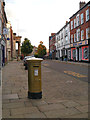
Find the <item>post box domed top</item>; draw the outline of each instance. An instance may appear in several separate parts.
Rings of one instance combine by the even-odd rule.
[[[43,59],[39,58],[31,57],[33,58],[29,58],[25,60],[28,62],[29,61],[43,61]]]

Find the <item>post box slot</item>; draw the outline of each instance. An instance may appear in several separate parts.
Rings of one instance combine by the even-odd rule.
[[[40,67],[38,66],[32,66],[35,67]]]

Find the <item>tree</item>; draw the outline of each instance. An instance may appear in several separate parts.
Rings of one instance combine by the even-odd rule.
[[[25,38],[23,42],[21,47],[21,51],[24,55],[25,56],[31,53],[33,49],[33,45],[32,47],[30,40],[27,39],[29,38]]]
[[[38,46],[38,57],[42,57],[40,58],[44,57],[45,54],[46,56],[46,47],[44,46],[42,41],[40,41],[40,44]]]

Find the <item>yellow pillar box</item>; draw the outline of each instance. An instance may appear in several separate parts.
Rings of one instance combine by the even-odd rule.
[[[28,66],[28,98],[33,99],[41,99],[42,97],[42,93],[41,78],[41,63],[43,60],[44,59],[36,58],[29,58],[28,60],[27,58]]]

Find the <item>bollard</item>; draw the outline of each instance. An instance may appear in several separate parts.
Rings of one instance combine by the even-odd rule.
[[[26,60],[28,63],[28,98],[31,99],[41,99],[42,97],[42,93],[41,78],[41,63],[43,60],[44,59],[36,58],[30,58]]]

